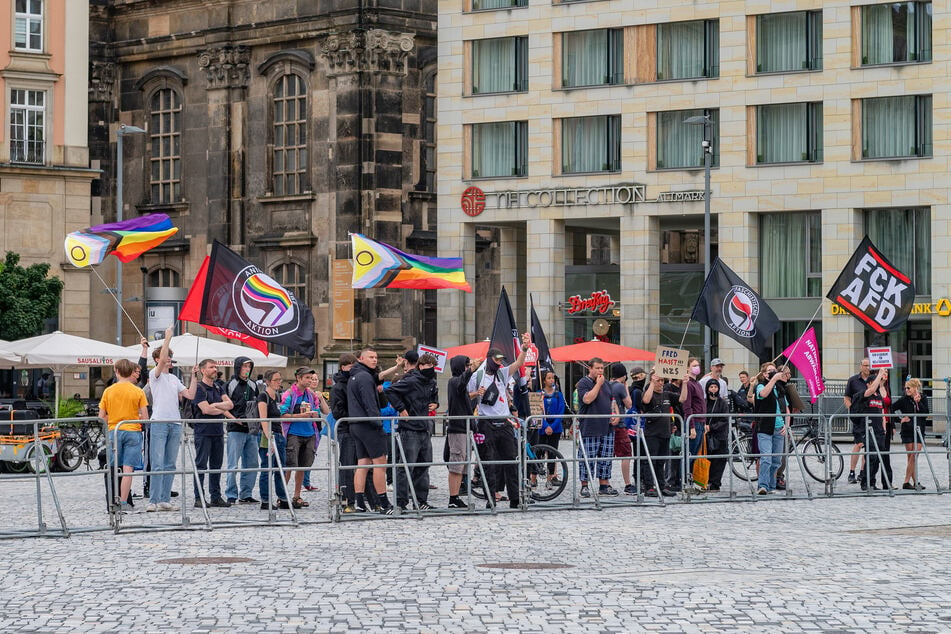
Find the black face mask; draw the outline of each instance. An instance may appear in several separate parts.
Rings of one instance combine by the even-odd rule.
[[[436,375],[435,368],[428,368],[424,369],[421,369],[420,372],[425,378],[430,379],[434,379]]]
[[[486,372],[493,375],[497,372],[500,367],[498,363],[491,359],[486,360]]]

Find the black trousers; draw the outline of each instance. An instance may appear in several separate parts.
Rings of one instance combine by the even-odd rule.
[[[417,499],[420,504],[428,502],[429,486],[429,466],[419,466],[409,467],[410,478],[407,478],[407,468],[401,465],[397,466],[395,492],[398,506],[407,506],[410,496],[408,483],[410,479]],[[400,430],[399,439],[402,445],[403,462],[410,463],[431,463],[433,458],[432,453],[432,445],[429,433],[426,431]]]
[[[480,430],[485,437],[485,441],[480,447],[480,456],[483,461],[493,461],[497,460],[516,461],[518,454],[517,441],[513,427],[507,422],[501,425],[497,425],[487,421],[481,421]],[[513,462],[510,464],[485,466],[487,478],[488,494],[494,499],[495,493],[502,490],[503,485],[507,488],[510,506],[517,506],[519,501],[518,464]]]
[[[669,461],[665,460],[669,455],[670,438],[645,436],[645,440],[651,457],[649,461],[645,459],[641,464],[641,485],[644,490],[648,490],[655,487],[653,477],[656,477],[658,485],[662,488],[666,487],[665,470],[666,466]]]
[[[337,439],[339,450],[339,458],[341,467],[355,466],[357,464],[356,451],[353,439],[349,431],[338,431],[337,435]],[[339,473],[339,485],[341,494],[346,500],[348,505],[353,506],[355,503],[355,495],[353,483],[354,475],[354,471],[350,469],[342,469]]]
[[[224,452],[224,436],[217,436],[195,435],[195,467],[200,471],[204,469],[218,470],[222,468]],[[222,497],[221,492],[221,473],[210,473],[208,477],[208,488],[211,501]],[[204,487],[205,474],[199,473],[194,483],[194,492],[197,500],[199,497],[199,490]]]

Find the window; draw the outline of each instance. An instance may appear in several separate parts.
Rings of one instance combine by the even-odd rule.
[[[624,82],[623,53],[623,31],[619,29],[603,29],[599,30],[568,32],[562,34],[562,87],[572,87],[619,84]]]
[[[761,286],[765,297],[781,298],[822,297],[821,228],[821,217],[818,211],[803,212],[768,213],[760,215],[760,247],[759,260],[761,267]]]
[[[880,251],[898,270],[910,277],[915,284],[917,295],[930,295],[932,291],[931,272],[931,208],[914,208],[868,209],[865,215],[865,232]]]
[[[495,178],[517,176],[525,176],[527,172],[527,164],[528,126],[526,121],[477,124],[472,126],[472,178]]]
[[[173,288],[180,287],[180,276],[178,272],[170,268],[159,268],[149,272],[149,287],[156,288]]]
[[[475,11],[484,10],[507,9],[517,7],[523,7],[527,6],[527,0],[472,0],[472,10]]]
[[[43,0],[16,0],[15,7],[14,47],[18,50],[34,51],[43,52]]]
[[[861,101],[862,159],[876,158],[932,157],[932,96],[901,96],[865,99]]]
[[[422,165],[423,190],[429,192],[436,192],[436,114],[437,110],[436,89],[436,73],[428,75],[424,83],[423,122],[423,136]]]
[[[152,204],[171,203],[181,201],[181,120],[182,106],[180,94],[172,89],[160,89],[152,95],[150,107],[150,128],[151,200]]]
[[[44,164],[45,160],[45,92],[36,90],[12,89],[10,93],[10,161],[16,163]]]
[[[823,116],[822,103],[796,103],[792,104],[765,105],[756,107],[756,164],[800,162],[822,162],[823,136],[822,128]]]
[[[274,88],[272,135],[272,193],[276,196],[283,196],[301,194],[307,190],[306,180],[307,154],[306,94],[303,81],[297,74],[286,74],[279,78]]]
[[[304,267],[294,262],[285,262],[273,267],[270,274],[273,279],[288,291],[293,294],[298,301],[303,305],[307,305],[306,295],[306,279]],[[269,347],[271,351],[284,356],[294,356],[299,353],[282,345],[270,344]]]
[[[562,120],[562,173],[566,174],[579,173],[620,171],[620,147],[621,121],[618,115],[603,116],[568,118]]]
[[[657,80],[672,80],[719,76],[719,20],[699,21],[669,23],[657,25]]]
[[[522,92],[527,90],[528,68],[527,60],[528,40],[527,36],[490,39],[472,41],[472,94]]]
[[[709,137],[712,142],[712,166],[719,166],[719,136],[718,109],[710,110],[688,110],[657,113],[657,152],[656,165],[657,169],[678,169],[704,167],[704,155],[703,144],[705,127],[711,127]],[[707,125],[686,124],[685,120],[693,116],[707,116],[711,122]]]
[[[807,70],[818,70],[822,68],[822,11],[802,12],[765,14],[756,16],[755,38],[756,42],[756,73],[784,72]]]
[[[908,62],[923,62],[932,60],[932,2],[902,2],[887,4],[871,5],[861,7],[861,65],[875,65]]]

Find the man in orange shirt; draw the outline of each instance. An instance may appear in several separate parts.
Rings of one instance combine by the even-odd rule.
[[[114,455],[118,455],[118,463],[124,473],[132,473],[136,467],[142,468],[142,455],[143,437],[141,424],[135,423],[121,424],[128,420],[148,420],[147,401],[144,391],[135,384],[132,378],[137,366],[127,359],[120,359],[115,364],[114,368],[119,380],[105,389],[99,404],[99,416],[107,421],[109,433],[115,448],[115,454],[109,451],[108,458],[112,464]],[[128,501],[132,483],[132,476],[121,477],[119,497],[121,513],[131,512],[131,506]]]

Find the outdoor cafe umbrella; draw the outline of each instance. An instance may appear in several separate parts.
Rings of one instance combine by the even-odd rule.
[[[472,359],[486,358],[489,346],[489,340],[484,341],[457,346],[445,349],[448,358],[450,359],[455,356],[460,355],[466,356]]]
[[[0,362],[4,362],[15,363],[19,361],[19,356],[11,352],[6,351],[5,348],[10,342],[4,340],[0,340]]]
[[[287,357],[273,353],[266,356],[258,350],[224,341],[205,337],[199,337],[189,333],[171,337],[169,347],[174,354],[174,358],[180,367],[192,366],[205,359],[212,359],[216,365],[228,368],[233,366],[235,358],[242,356],[247,357],[258,367],[278,368],[287,366]],[[137,359],[141,349],[140,345],[125,347],[125,351],[132,351]],[[162,339],[149,342],[150,349],[158,349],[162,344]],[[151,357],[147,361],[152,364]]]
[[[558,362],[586,362],[595,357],[601,358],[606,363],[629,361],[649,361],[655,359],[655,354],[649,351],[596,340],[553,348],[550,351],[552,360]]]

